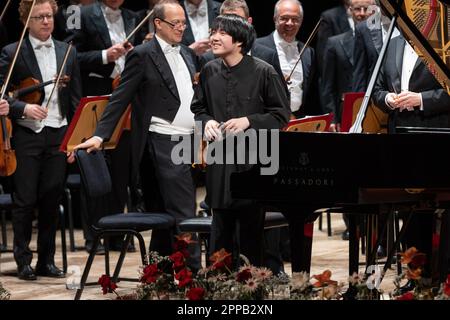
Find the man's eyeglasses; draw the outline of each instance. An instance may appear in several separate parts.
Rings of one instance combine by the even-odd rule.
[[[352,11],[360,12],[360,11],[364,12],[368,12],[371,7],[350,7]]]
[[[278,18],[281,23],[289,23],[287,22],[292,21],[293,24],[300,24],[301,22],[301,18],[299,17],[286,16],[282,16]]]
[[[35,16],[29,17],[36,20],[40,22],[44,22],[45,18],[46,19],[49,21],[53,20],[54,17],[53,14],[49,14],[45,15]]]
[[[164,19],[160,18],[157,18],[163,22],[167,23],[169,25],[174,29],[176,28],[179,29],[185,29],[187,27],[186,22],[182,21],[178,21],[170,22]]]

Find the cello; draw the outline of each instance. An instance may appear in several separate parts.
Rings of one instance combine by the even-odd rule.
[[[0,116],[0,133],[1,137],[0,142],[0,176],[8,176],[12,175],[15,171],[17,166],[17,162],[15,152],[12,148],[10,139],[12,132],[12,124],[10,119],[5,116]],[[33,0],[33,2],[23,30],[15,52],[14,57],[10,65],[1,90],[0,96],[0,100],[4,100],[6,93],[19,52],[22,45],[31,16],[31,13],[37,0]]]

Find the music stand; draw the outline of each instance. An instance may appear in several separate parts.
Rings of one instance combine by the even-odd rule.
[[[333,113],[323,114],[325,115],[313,116],[307,116],[303,118],[291,120],[283,129],[283,131],[294,132],[321,132],[328,131],[333,117]]]
[[[84,97],[81,99],[76,111],[60,147],[60,151],[65,152],[72,152],[74,147],[92,137],[105,109],[108,104],[110,96],[97,96],[95,97]],[[130,106],[128,106],[115,128],[111,137],[108,141],[103,144],[104,149],[114,149],[117,145],[130,114],[131,110]]]

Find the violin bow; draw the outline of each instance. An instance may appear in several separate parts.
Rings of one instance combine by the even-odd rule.
[[[0,21],[2,21],[5,14],[11,2],[11,0],[8,0],[0,16]]]
[[[320,25],[323,20],[324,19],[320,18],[312,32],[304,45],[301,50],[299,54],[299,57],[287,78],[286,79],[286,83],[290,84],[291,80],[290,80],[297,66],[300,61],[305,50],[309,45],[318,31]]]
[[[125,43],[129,41],[134,35],[149,19],[153,13],[153,8],[136,27],[126,38],[125,41]]]
[[[45,109],[48,110],[49,105],[55,91],[55,90],[59,85],[61,79],[70,53],[73,46],[72,42],[70,42],[66,50],[63,62],[62,63],[55,82],[52,89],[51,93],[48,99],[46,104]]]
[[[28,27],[32,12],[36,2],[36,0],[33,0],[27,19],[20,38],[12,61],[10,64],[2,89],[1,88],[0,100],[4,99],[6,92],[8,86],[11,79],[12,73],[16,62],[18,57],[19,52],[21,47]]]

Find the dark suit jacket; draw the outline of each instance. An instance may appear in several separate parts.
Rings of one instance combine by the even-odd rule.
[[[320,110],[318,102],[317,82],[316,65],[315,53],[313,48],[309,47],[304,51],[301,61],[303,70],[304,81],[303,82],[303,103],[300,109],[301,115],[312,115],[319,114],[321,110]],[[276,51],[276,47],[272,33],[266,37],[258,38],[256,41],[256,43],[270,48]],[[303,47],[304,43],[298,42],[299,51]],[[278,58],[278,64],[281,65],[281,64]]]
[[[185,30],[183,36],[182,43],[188,46],[193,43],[195,42],[195,40],[190,23],[186,10],[184,3],[184,0],[180,0],[180,4],[183,8],[185,12],[187,28]],[[219,15],[221,3],[216,1],[211,0],[207,0],[208,6],[208,20],[210,28],[215,18]]]
[[[97,127],[95,134],[107,140],[111,135],[117,123],[129,104],[132,102],[131,137],[131,144],[133,177],[136,177],[147,139],[146,138],[153,115],[173,122],[180,105],[180,100],[174,78],[168,63],[156,38],[149,42],[135,47],[128,55],[125,69],[122,74],[120,85],[113,93],[109,103]],[[181,54],[193,78],[198,69],[197,59],[194,52],[185,46],[181,46]]]
[[[66,75],[70,76],[70,81],[66,87],[61,87],[58,94],[61,111],[63,116],[66,116],[69,123],[81,98],[81,81],[76,52],[75,48],[73,48],[66,64]],[[17,86],[24,79],[31,77],[42,82],[42,77],[34,51],[27,36],[23,43],[14,68],[10,84]],[[14,55],[18,42],[6,46],[2,51],[0,58],[0,83],[3,83],[4,79]],[[15,120],[22,117],[26,103],[12,98],[10,106],[10,112],[9,116]],[[57,69],[59,70],[64,58],[65,53],[68,46],[66,43],[54,40],[57,63]],[[41,104],[45,97],[44,89],[41,89],[42,97],[40,102]]]
[[[0,20],[0,50],[5,46],[8,44],[8,40],[6,28]]]
[[[390,92],[401,92],[401,76],[405,43],[404,37],[397,37],[391,40],[385,59],[385,63],[380,72],[372,97],[376,105],[390,114],[389,118],[391,127],[400,126],[440,127],[445,128],[450,127],[450,97],[437,81],[419,57],[416,63],[409,84],[409,91],[422,94],[423,106],[423,112],[416,108],[412,111],[407,111],[399,112],[392,110],[386,105],[385,100],[386,95]]]
[[[341,5],[325,11],[321,14],[322,22],[318,31],[317,36],[316,49],[316,53],[318,57],[323,57],[327,41],[329,37],[336,35],[341,34],[351,29],[348,21],[346,9],[344,5]],[[322,67],[319,63],[319,70],[322,70]]]
[[[345,92],[351,92],[352,88],[353,66],[353,53],[354,39],[352,30],[339,35],[334,36],[328,39],[324,57],[323,56],[324,65],[322,78],[323,92],[322,90],[324,105],[324,113],[328,113],[332,112],[335,114],[334,123],[340,123],[342,112],[342,97]]]
[[[106,22],[102,12],[100,2],[95,3],[81,8],[81,28],[74,31],[74,37],[73,42],[77,49],[83,82],[84,95],[101,94],[107,94],[111,93],[111,81],[110,76],[115,66],[115,62],[104,65],[102,59],[102,50],[108,49],[112,44]],[[137,22],[135,13],[124,8],[121,8],[125,29],[127,35],[133,30]],[[91,72],[101,75],[103,79],[100,78],[88,77]],[[129,41],[134,44],[134,37]],[[95,92],[91,91],[95,88]]]
[[[352,91],[357,92],[365,92],[371,75],[376,63],[383,44],[381,29],[369,29],[365,20],[355,26],[355,43],[353,57],[354,55],[354,60],[353,87]]]

